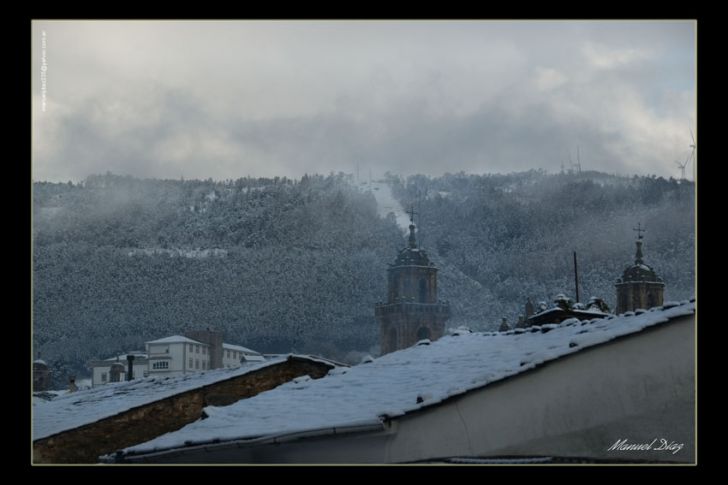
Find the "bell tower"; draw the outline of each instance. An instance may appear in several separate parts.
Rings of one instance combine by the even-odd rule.
[[[665,284],[652,268],[643,262],[642,243],[644,229],[638,223],[638,227],[634,229],[637,233],[635,263],[624,270],[622,278],[618,279],[615,285],[617,293],[617,304],[616,313],[618,314],[639,309],[646,309],[663,305],[663,297]]]
[[[388,266],[388,290],[386,303],[378,303],[375,307],[375,315],[380,325],[380,346],[382,355],[411,346],[423,339],[438,340],[444,333],[444,324],[450,315],[449,304],[437,301],[437,268],[429,259],[425,251],[417,245],[415,233],[414,217],[415,213],[413,208],[409,211],[410,219],[408,245],[400,251],[394,263]]]

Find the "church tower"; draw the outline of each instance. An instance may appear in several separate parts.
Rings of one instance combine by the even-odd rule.
[[[394,263],[388,266],[388,291],[386,303],[380,303],[375,306],[375,315],[380,325],[380,346],[382,355],[412,346],[422,339],[438,340],[444,333],[444,324],[450,315],[449,305],[437,301],[437,268],[429,259],[425,251],[417,246],[415,235],[414,208],[410,212],[410,233],[407,247],[400,251]]]
[[[642,232],[646,232],[638,224],[637,233],[635,263],[624,270],[622,278],[618,279],[615,286],[617,293],[617,304],[616,313],[618,314],[639,309],[648,309],[663,304],[664,283],[651,267],[644,263],[642,249]]]

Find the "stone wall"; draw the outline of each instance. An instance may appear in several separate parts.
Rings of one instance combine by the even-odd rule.
[[[388,269],[388,291],[387,302],[392,303],[399,301],[410,301],[422,303],[437,303],[437,268],[432,267],[406,266],[404,267],[396,267]]]
[[[286,361],[245,374],[182,393],[132,409],[120,414],[33,442],[33,463],[96,463],[99,456],[130,446],[148,441],[163,434],[179,429],[201,418],[203,408],[208,405],[224,406],[274,388],[299,376],[308,375],[315,379],[325,376],[333,365],[298,357],[289,357]]]
[[[434,341],[443,337],[447,313],[435,311],[440,307],[433,305],[420,305],[422,312],[415,312],[411,309],[378,316],[380,320],[380,347],[382,355],[412,346],[421,339],[419,333],[422,328],[426,328],[429,333],[429,340]]]
[[[616,284],[617,294],[617,305],[615,313],[618,314],[639,309],[649,309],[653,307],[663,305],[664,291],[664,283],[658,282],[627,282]]]

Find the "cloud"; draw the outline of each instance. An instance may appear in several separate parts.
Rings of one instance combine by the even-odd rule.
[[[611,48],[602,44],[588,42],[583,46],[582,51],[587,60],[590,64],[598,69],[613,69],[629,65],[636,62],[645,60],[650,58],[650,54],[646,49],[628,48]]]
[[[689,23],[607,25],[598,23],[400,22],[186,22],[34,23],[34,40],[42,28],[49,32],[48,109],[43,113],[33,104],[33,173],[38,180],[80,180],[93,173],[113,172],[144,177],[228,178],[278,175],[299,176],[303,173],[373,169],[375,176],[388,170],[401,173],[500,172],[538,168],[558,170],[579,147],[583,167],[610,172],[675,175],[674,160],[684,158],[688,151],[690,118],[694,119],[693,49]],[[108,43],[108,49],[99,48],[98,39]],[[40,94],[34,80],[34,101]]]
[[[538,90],[543,91],[549,91],[558,88],[567,82],[567,77],[556,69],[540,67],[536,69],[536,74],[535,83]]]

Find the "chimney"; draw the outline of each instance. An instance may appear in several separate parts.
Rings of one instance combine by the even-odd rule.
[[[129,381],[133,379],[133,367],[134,355],[128,354],[127,357],[128,365],[127,380]]]
[[[223,336],[222,332],[213,329],[208,326],[208,330],[195,330],[187,331],[184,335],[189,338],[207,344],[209,347],[209,368],[210,370],[224,367],[223,366]]]

